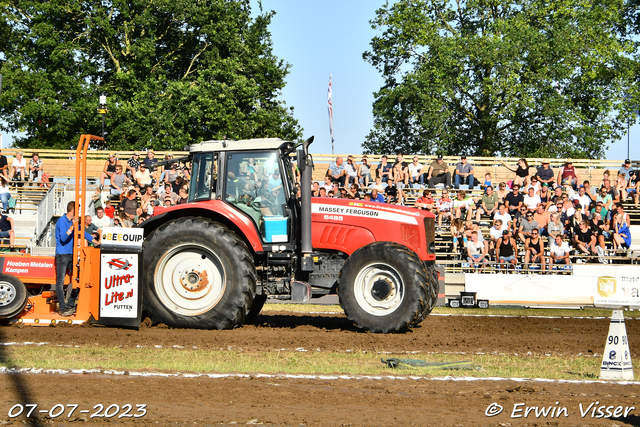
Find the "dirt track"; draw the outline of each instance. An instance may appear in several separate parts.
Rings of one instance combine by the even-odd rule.
[[[201,424],[259,423],[282,425],[599,425],[640,425],[640,393],[637,385],[495,381],[470,381],[338,379],[297,379],[280,377],[258,378],[135,378],[126,376],[18,374],[0,376],[0,420],[23,426],[24,417],[8,418],[9,409],[21,400],[37,402],[40,408],[50,408],[57,404],[79,403],[79,409],[91,409],[96,405],[147,403],[147,415],[138,419],[108,420],[111,424],[125,421],[160,425],[196,423]],[[241,348],[245,351],[304,348],[325,351],[365,350],[374,351],[465,352],[572,355],[602,353],[609,324],[609,319],[560,319],[430,316],[421,327],[405,334],[379,335],[359,332],[341,315],[275,315],[259,316],[257,325],[246,325],[233,331],[203,331],[142,328],[138,331],[98,327],[0,328],[0,338],[5,342],[47,342],[52,344],[148,346],[194,346],[211,349]],[[634,406],[625,418],[613,419],[581,417],[579,403],[585,408],[595,401],[608,405]],[[528,406],[567,407],[568,417],[510,418],[515,403],[523,403]],[[626,324],[633,357],[640,357],[640,320],[628,320]],[[490,419],[484,412],[492,402],[501,405],[505,411]],[[108,422],[75,413],[72,417],[84,422]],[[66,414],[53,420],[43,417],[42,423],[62,423]]]

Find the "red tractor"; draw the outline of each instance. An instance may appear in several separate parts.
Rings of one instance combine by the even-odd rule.
[[[412,208],[358,200],[311,197],[312,160],[307,151],[312,138],[300,145],[279,139],[262,139],[238,141],[209,141],[185,147],[190,155],[177,161],[192,163],[188,203],[168,208],[157,208],[154,216],[143,223],[144,235],[141,285],[143,289],[143,308],[153,321],[175,327],[224,329],[233,327],[258,314],[268,295],[289,295],[296,301],[307,301],[313,289],[314,294],[337,291],[340,303],[348,318],[359,328],[382,333],[404,330],[418,324],[430,313],[438,298],[438,276],[435,269],[435,222],[433,213]],[[301,174],[301,190],[295,186],[294,159]]]
[[[336,291],[347,317],[363,330],[385,333],[404,330],[418,324],[430,313],[438,297],[438,276],[435,266],[435,222],[433,213],[412,208],[360,200],[311,197],[312,160],[307,151],[312,138],[301,145],[275,138],[238,141],[208,141],[186,147],[187,157],[158,163],[169,168],[191,163],[188,203],[170,207],[156,207],[154,214],[137,228],[111,228],[104,231],[100,249],[87,246],[83,235],[84,215],[75,234],[74,271],[66,282],[72,296],[78,300],[76,313],[70,318],[59,316],[56,306],[54,257],[0,255],[0,318],[36,325],[48,325],[58,322],[81,323],[89,320],[110,325],[139,326],[143,313],[156,322],[179,328],[227,329],[239,325],[258,314],[269,295],[289,295],[293,301],[306,302],[311,297]],[[101,138],[83,134],[77,152],[75,216],[86,201],[86,155],[90,142]],[[294,160],[301,174],[301,189],[295,186]]]

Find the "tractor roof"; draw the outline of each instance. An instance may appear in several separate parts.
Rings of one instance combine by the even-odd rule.
[[[288,149],[294,145],[294,143],[280,138],[262,138],[264,139],[232,140],[213,140],[191,145],[185,148],[186,151],[193,152],[234,151],[257,150],[269,150],[281,148]]]

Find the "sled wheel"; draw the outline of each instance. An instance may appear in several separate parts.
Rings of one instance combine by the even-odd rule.
[[[17,278],[13,276],[4,274],[0,274],[0,319],[9,319],[19,314],[26,306],[28,298],[26,286]]]

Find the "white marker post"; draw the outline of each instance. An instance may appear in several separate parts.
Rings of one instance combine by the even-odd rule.
[[[622,310],[613,310],[607,339],[601,367],[600,378],[611,380],[633,380],[634,377],[631,358],[624,318]]]

